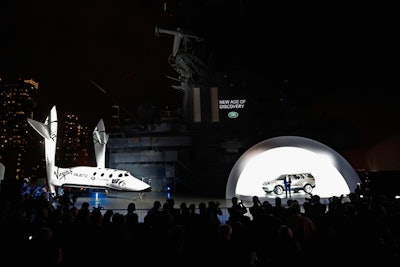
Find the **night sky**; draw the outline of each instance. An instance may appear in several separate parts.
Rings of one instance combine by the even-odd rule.
[[[165,76],[177,77],[177,73],[168,65],[168,57],[172,51],[172,36],[163,34],[157,37],[154,33],[155,27],[174,30],[179,27],[204,38],[209,57],[217,63],[218,68],[246,66],[272,84],[288,79],[288,87],[298,95],[306,95],[318,116],[344,117],[379,137],[398,134],[399,109],[397,93],[399,87],[400,63],[398,33],[399,20],[392,7],[364,6],[275,6],[257,1],[159,1],[155,0],[123,1],[71,1],[60,3],[48,0],[40,1],[17,0],[0,2],[0,76],[7,80],[15,77],[32,78],[39,83],[39,112],[36,119],[44,119],[52,105],[58,105],[58,112],[75,113],[92,127],[102,118],[110,116],[111,105],[118,104],[134,115],[142,103],[153,103],[162,109],[167,106],[174,108],[181,106],[182,93],[170,87],[174,82]],[[106,93],[95,86],[91,81],[99,85]]]
[[[113,3],[109,1],[71,1],[62,5],[49,1],[41,1],[33,4],[29,1],[11,1],[5,4],[8,12],[2,8],[2,35],[1,70],[3,75],[18,76],[24,78],[32,78],[39,83],[40,92],[39,103],[42,112],[49,111],[52,105],[59,105],[59,111],[74,113],[85,119],[95,119],[108,114],[107,108],[114,104],[120,104],[134,113],[136,105],[142,101],[159,100],[176,102],[177,94],[169,85],[165,75],[174,71],[169,68],[167,60],[173,42],[167,38],[157,38],[154,33],[155,24],[171,28],[171,20],[162,8],[162,2],[155,1],[138,1],[131,3]],[[103,88],[106,93],[94,86],[91,80]]]
[[[2,1],[0,8],[1,22],[0,72],[3,79],[11,79],[15,77],[31,78],[39,82],[40,94],[39,98],[40,112],[39,117],[44,118],[53,104],[59,106],[59,112],[76,113],[83,119],[94,120],[94,125],[100,116],[109,116],[112,104],[119,104],[131,114],[135,114],[138,106],[144,103],[154,103],[160,108],[167,106],[173,109],[182,105],[182,93],[170,87],[175,82],[165,76],[178,77],[177,73],[168,63],[168,58],[172,51],[173,36],[164,34],[157,37],[154,32],[156,26],[161,28],[175,30],[179,27],[195,35],[200,35],[204,38],[208,56],[222,69],[227,66],[249,65],[261,73],[268,67],[267,74],[274,80],[281,80],[287,60],[287,50],[282,47],[285,28],[273,19],[277,17],[276,10],[262,12],[255,3],[234,1],[199,1],[195,3],[191,1],[72,1],[62,4],[57,4],[52,1],[35,2],[19,0],[17,1]],[[100,86],[106,93],[95,86],[91,81]],[[273,77],[278,72],[280,77]]]

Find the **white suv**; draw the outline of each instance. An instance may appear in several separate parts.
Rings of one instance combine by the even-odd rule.
[[[310,194],[315,186],[315,179],[313,175],[309,173],[301,173],[297,174],[282,174],[277,178],[273,180],[264,182],[262,186],[264,191],[268,193],[274,192],[275,194],[280,195],[285,191],[284,178],[287,176],[291,176],[291,191],[296,192],[302,190],[306,193]]]

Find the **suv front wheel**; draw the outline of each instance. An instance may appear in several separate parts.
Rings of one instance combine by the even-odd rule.
[[[285,189],[281,186],[276,186],[274,189],[274,193],[278,195],[279,195],[283,194],[284,190]]]

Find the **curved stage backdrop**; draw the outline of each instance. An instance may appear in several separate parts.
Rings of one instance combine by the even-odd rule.
[[[275,181],[281,176],[287,175],[310,174],[314,179],[312,186],[301,184],[299,188],[292,188],[292,197],[299,197],[303,198],[310,195],[318,195],[323,198],[327,198],[334,196],[346,195],[353,191],[361,181],[358,175],[352,166],[339,154],[328,146],[314,140],[297,136],[281,136],[262,141],[249,149],[237,160],[230,173],[226,187],[226,198],[229,199],[236,195],[242,199],[248,199],[254,196],[262,198],[274,198],[278,196],[286,197],[285,191],[279,190],[279,181]],[[276,190],[267,193],[266,189],[268,183]],[[293,181],[293,185],[299,181]]]

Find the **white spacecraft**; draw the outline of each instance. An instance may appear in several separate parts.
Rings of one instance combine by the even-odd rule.
[[[151,190],[151,186],[140,179],[134,176],[129,171],[107,168],[105,166],[105,161],[106,145],[109,137],[105,130],[104,123],[102,119],[98,123],[93,132],[93,140],[97,166],[96,167],[88,166],[78,166],[67,168],[62,168],[55,165],[55,161],[57,137],[57,130],[58,124],[56,107],[54,105],[44,123],[28,118],[28,122],[45,140],[45,151],[46,163],[47,179],[50,192],[53,197],[57,196],[56,188],[61,187],[66,187],[87,188],[124,191],[143,192]]]

